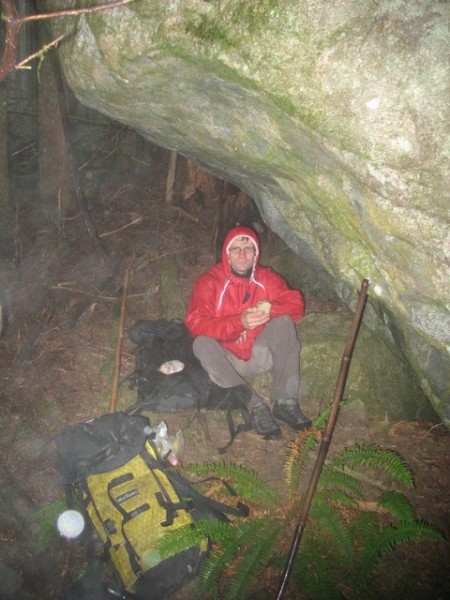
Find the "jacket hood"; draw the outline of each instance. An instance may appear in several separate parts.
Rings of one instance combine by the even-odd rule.
[[[260,246],[259,239],[255,231],[245,226],[237,226],[230,230],[225,238],[222,250],[222,259],[221,259],[223,267],[229,277],[231,274],[231,270],[228,253],[229,249],[236,238],[247,237],[250,239],[256,248],[255,257],[251,279],[253,278],[255,268],[259,261],[260,251]]]

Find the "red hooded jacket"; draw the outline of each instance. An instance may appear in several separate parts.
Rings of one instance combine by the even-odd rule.
[[[284,279],[270,268],[259,265],[260,248],[258,239],[254,231],[246,227],[234,227],[227,235],[224,242],[221,261],[199,277],[194,284],[185,320],[186,325],[192,336],[204,335],[216,339],[224,348],[243,360],[249,360],[255,339],[265,326],[258,327],[247,331],[246,339],[238,341],[244,329],[241,319],[242,312],[255,305],[258,301],[267,300],[271,302],[271,318],[289,314],[294,322],[298,322],[304,314],[304,300],[300,291],[290,288]],[[236,276],[232,273],[229,261],[228,250],[235,239],[247,236],[255,244],[256,251],[253,269],[249,278]]]

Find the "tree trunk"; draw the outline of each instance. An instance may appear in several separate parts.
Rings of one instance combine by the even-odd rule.
[[[39,72],[38,99],[38,134],[39,156],[39,192],[42,200],[58,207],[63,213],[71,209],[74,201],[74,185],[71,167],[67,118],[67,112],[62,82],[58,64],[53,50],[47,53]],[[45,40],[41,34],[41,43]]]
[[[2,222],[6,210],[9,210],[9,176],[8,161],[7,144],[8,140],[7,133],[7,117],[6,94],[6,85],[3,81],[0,85],[0,213],[2,216]]]

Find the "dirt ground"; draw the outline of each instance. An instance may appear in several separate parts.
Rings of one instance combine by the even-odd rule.
[[[61,540],[51,554],[36,549],[36,525],[30,527],[27,515],[62,497],[53,466],[44,452],[45,442],[67,425],[107,413],[110,403],[125,269],[130,268],[125,321],[127,328],[137,320],[162,318],[163,314],[160,268],[163,260],[177,265],[181,305],[186,307],[193,279],[215,261],[214,230],[218,199],[210,196],[165,204],[165,169],[156,177],[105,178],[87,216],[81,212],[60,224],[54,212],[30,203],[18,214],[14,256],[4,260],[4,284],[10,303],[8,328],[0,341],[0,384],[1,388],[0,439],[0,562],[1,570],[0,598],[56,599],[73,574],[70,551]],[[398,451],[415,473],[415,490],[405,492],[416,510],[417,516],[439,527],[450,542],[450,509],[449,431],[440,423],[416,422],[376,423],[342,409],[331,446],[332,453],[354,443],[368,443]],[[421,543],[396,550],[377,583],[380,598],[432,598],[436,600],[450,597],[450,555],[447,544]],[[265,441],[253,432],[240,434],[224,459],[253,467],[276,487],[282,484],[284,449],[294,434],[285,427],[280,441]],[[181,426],[186,441],[185,462],[222,461],[216,449],[228,440],[224,416],[213,414],[207,416],[212,441],[208,441],[194,413],[151,416],[154,423],[165,417],[172,435]],[[133,344],[125,337],[121,355],[121,379],[134,370]],[[136,391],[120,386],[117,408],[122,410],[136,401]],[[343,310],[306,294],[307,310]],[[316,416],[319,399],[309,398],[303,410],[311,417]],[[87,225],[93,225],[99,237],[93,238]]]

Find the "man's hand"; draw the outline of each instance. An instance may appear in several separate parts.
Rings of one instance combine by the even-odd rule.
[[[245,330],[250,330],[263,325],[267,323],[270,319],[270,312],[254,309],[256,308],[249,308],[241,314],[241,321]]]

